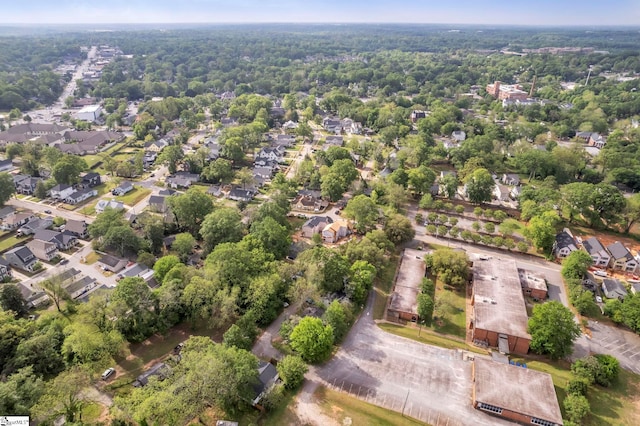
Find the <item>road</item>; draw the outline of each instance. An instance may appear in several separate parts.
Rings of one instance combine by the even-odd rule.
[[[94,218],[80,213],[59,208],[44,203],[22,199],[12,198],[6,204],[18,208],[31,210],[37,213],[46,214],[45,210],[51,211],[50,215],[54,216],[58,216],[68,220],[69,219],[84,221],[87,223],[93,223]]]

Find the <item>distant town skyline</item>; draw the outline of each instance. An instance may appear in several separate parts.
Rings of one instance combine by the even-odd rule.
[[[94,24],[125,23],[129,24],[168,23],[387,23],[479,24],[490,25],[579,26],[640,26],[640,0],[583,1],[576,0],[457,0],[452,2],[428,0],[417,2],[402,0],[305,0],[170,0],[108,0],[101,2],[80,2],[76,0],[28,0],[24,3],[9,2],[3,6],[0,24]]]

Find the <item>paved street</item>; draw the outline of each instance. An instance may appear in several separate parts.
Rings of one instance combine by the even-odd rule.
[[[37,213],[46,214],[45,210],[51,211],[51,216],[58,216],[66,219],[83,220],[88,223],[92,223],[95,218],[73,211],[67,210],[39,202],[15,198],[11,198],[6,204],[14,207],[31,210]]]

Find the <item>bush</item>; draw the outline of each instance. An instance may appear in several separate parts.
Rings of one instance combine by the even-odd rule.
[[[483,215],[487,218],[492,218],[494,214],[494,211],[491,209],[488,208],[483,211]]]
[[[284,386],[288,389],[297,389],[303,382],[305,373],[308,371],[308,366],[299,356],[287,355],[277,364],[277,370],[280,377],[284,381]]]
[[[267,411],[272,411],[282,404],[285,398],[285,392],[283,384],[276,384],[265,394],[259,404]]]
[[[473,222],[472,225],[472,229],[477,232],[478,231],[480,230],[481,226],[482,225],[478,222]]]
[[[458,223],[458,219],[456,217],[453,217],[449,218],[449,224],[453,226],[457,225]]]
[[[590,384],[597,384],[606,387],[610,386],[613,381],[617,379],[620,369],[619,361],[614,357],[610,355],[596,355],[583,358],[576,361],[572,364],[571,369],[574,375]]]
[[[493,213],[494,220],[495,219],[501,222],[505,220],[508,216],[505,212],[501,210],[498,210]]]
[[[454,209],[456,213],[461,214],[463,214],[465,210],[463,205],[456,205]]]
[[[445,203],[443,206],[444,210],[448,211],[452,211],[454,208],[453,204],[451,203]]]
[[[566,390],[568,394],[570,394],[586,396],[587,391],[589,384],[586,380],[579,378],[569,380]]]
[[[483,209],[480,207],[475,207],[473,211],[473,214],[478,217],[482,216],[483,214]]]
[[[420,225],[422,225],[424,221],[424,218],[422,214],[421,213],[417,213],[415,216],[415,222]]]
[[[565,408],[567,415],[571,421],[579,425],[585,417],[589,414],[590,410],[590,406],[588,401],[585,396],[573,394],[569,394],[565,399],[563,404]]]
[[[486,224],[485,222],[484,228],[487,233],[491,233],[495,232],[495,225],[491,222],[487,222]]]

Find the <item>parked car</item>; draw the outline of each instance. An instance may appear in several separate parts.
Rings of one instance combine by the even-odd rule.
[[[109,369],[105,370],[101,377],[103,379],[101,380],[106,380],[110,377],[115,374],[116,371],[115,368],[107,368]]]
[[[48,214],[52,214],[52,211],[48,209],[43,211],[45,212],[44,213]]]
[[[67,264],[70,261],[67,259],[63,259],[58,263],[61,265]]]
[[[175,354],[179,354],[183,348],[184,346],[184,342],[180,342],[173,350],[173,351]]]
[[[596,270],[594,273],[594,275],[601,277],[606,277],[609,275],[605,272],[607,271],[600,270]]]
[[[596,295],[595,297],[595,301],[598,303],[602,303],[603,301],[601,296]]]

